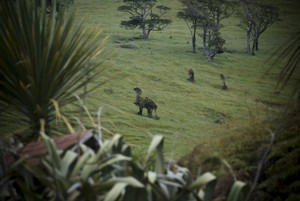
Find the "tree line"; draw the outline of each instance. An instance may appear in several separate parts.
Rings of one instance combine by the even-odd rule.
[[[197,37],[202,38],[202,54],[213,58],[216,54],[224,52],[224,47],[225,41],[222,37],[221,31],[223,27],[222,20],[230,17],[235,14],[241,19],[240,27],[246,32],[246,45],[247,53],[254,55],[259,48],[259,38],[275,21],[279,19],[279,13],[278,8],[273,5],[262,0],[179,0],[182,5],[182,9],[177,13],[177,17],[185,21],[191,35],[192,45],[192,52],[196,54],[197,46]],[[138,28],[142,30],[142,34],[141,38],[148,39],[151,32],[154,31],[160,31],[173,22],[165,17],[170,8],[166,6],[156,5],[158,0],[123,0],[123,5],[119,6],[118,10],[122,12],[126,12],[130,14],[129,20],[121,20],[121,27],[128,29],[134,29]]]

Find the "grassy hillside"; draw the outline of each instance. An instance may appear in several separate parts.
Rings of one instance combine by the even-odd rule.
[[[120,21],[127,18],[126,14],[118,12],[117,7],[121,5],[122,0],[77,0],[78,14],[78,20],[84,18],[85,26],[91,29],[103,30],[104,35],[110,35],[105,50],[95,61],[100,61],[104,59],[103,66],[105,70],[98,79],[98,83],[106,81],[89,96],[86,103],[95,116],[99,106],[104,107],[101,117],[102,126],[114,133],[121,133],[127,142],[138,150],[147,146],[150,141],[150,136],[154,134],[163,134],[166,139],[167,155],[177,157],[188,152],[197,144],[201,142],[208,142],[215,137],[233,134],[240,131],[250,123],[259,122],[273,115],[275,109],[269,105],[280,104],[288,99],[288,90],[279,96],[275,89],[278,66],[271,66],[270,57],[275,54],[297,30],[297,0],[287,2],[283,0],[277,0],[272,2],[280,7],[281,21],[277,22],[262,35],[260,43],[261,48],[256,56],[250,56],[245,53],[245,32],[237,26],[240,21],[236,16],[223,21],[224,27],[222,31],[223,36],[226,41],[225,45],[228,51],[221,55],[217,55],[214,61],[208,63],[205,57],[201,55],[199,49],[197,54],[192,54],[191,39],[189,31],[184,22],[175,16],[182,6],[175,0],[162,0],[158,2],[173,8],[168,16],[174,22],[162,32],[151,32],[149,40],[139,40],[134,38],[140,35],[140,30],[126,30],[119,27]],[[136,115],[138,109],[133,103],[135,99],[134,87],[139,87],[143,90],[143,94],[154,100],[158,106],[158,115],[162,118],[157,121],[146,117],[146,111],[143,117]],[[229,91],[221,90],[222,83],[219,77],[220,72],[227,76]],[[194,70],[196,82],[192,83],[187,81],[187,71],[191,66]],[[131,45],[137,47],[134,49],[122,48],[121,45]],[[223,125],[215,122],[219,120],[223,120]],[[109,135],[108,131],[104,133],[105,137]],[[199,37],[198,48],[201,44]]]

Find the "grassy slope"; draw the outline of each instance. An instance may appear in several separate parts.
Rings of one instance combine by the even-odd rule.
[[[252,121],[258,121],[272,114],[272,109],[255,102],[256,98],[276,102],[281,101],[274,91],[276,73],[279,69],[272,66],[272,71],[266,72],[270,67],[270,63],[266,62],[275,51],[287,41],[291,34],[296,31],[291,29],[296,26],[296,19],[293,15],[297,12],[296,7],[292,11],[290,5],[297,4],[296,0],[286,3],[282,0],[272,1],[281,7],[282,21],[277,23],[263,34],[261,40],[261,49],[256,56],[245,55],[245,33],[236,26],[240,21],[236,18],[231,18],[223,22],[225,26],[222,33],[226,41],[226,48],[232,52],[218,55],[213,62],[207,63],[204,57],[199,54],[192,54],[190,34],[184,22],[176,17],[181,5],[175,0],[164,0],[159,2],[172,8],[169,17],[173,19],[173,23],[162,32],[152,32],[148,41],[132,39],[140,34],[140,30],[126,30],[119,27],[120,20],[128,18],[126,14],[118,12],[117,7],[122,4],[120,0],[78,0],[78,16],[85,18],[86,26],[90,28],[103,29],[105,34],[110,36],[104,54],[106,59],[103,64],[106,70],[98,80],[99,82],[106,80],[105,84],[98,88],[87,101],[88,108],[96,113],[99,106],[104,106],[101,122],[103,126],[115,133],[121,133],[127,142],[138,149],[148,146],[152,134],[162,134],[166,137],[167,154],[176,157],[191,150],[198,143],[204,141],[209,143],[211,138],[220,135],[229,135],[240,130],[243,126],[247,125]],[[153,99],[158,105],[158,115],[162,118],[158,121],[136,115],[138,109],[133,103],[135,96],[133,88],[137,86],[142,88],[145,95]],[[219,73],[224,73],[228,78],[229,91],[221,91],[221,81],[219,77]],[[194,68],[196,83],[191,83],[186,80],[188,67]],[[128,49],[120,48],[120,44],[131,44],[137,46],[137,49]],[[213,122],[221,118],[225,119],[226,124],[217,124]],[[155,81],[154,77],[160,77],[159,81]],[[102,58],[100,54],[98,61]],[[285,99],[283,95],[280,99]]]

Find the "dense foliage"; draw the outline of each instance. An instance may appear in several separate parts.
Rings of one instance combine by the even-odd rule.
[[[58,13],[54,12],[51,16],[48,16],[45,1],[42,6],[40,1],[33,0],[25,1],[10,1],[0,0],[0,76],[1,80],[0,85],[0,127],[2,133],[14,133],[22,140],[27,140],[37,139],[39,130],[43,128],[48,135],[61,129],[53,124],[57,115],[57,111],[76,100],[74,93],[80,94],[79,90],[92,81],[94,77],[98,75],[101,70],[98,65],[87,65],[91,59],[100,52],[103,47],[99,36],[99,32],[84,32],[82,26],[74,26],[74,16],[65,17],[64,10],[60,10]],[[63,114],[65,110],[61,110],[59,114]],[[14,122],[18,122],[17,127]]]
[[[188,169],[179,166],[172,162],[165,162],[163,154],[163,136],[154,136],[144,159],[140,162],[132,158],[130,147],[125,143],[120,135],[115,135],[112,139],[102,142],[99,150],[94,150],[87,146],[81,143],[70,149],[64,150],[57,149],[55,144],[52,139],[43,134],[42,137],[47,146],[48,154],[41,158],[41,163],[37,166],[33,166],[21,159],[5,174],[0,183],[0,199],[12,200],[49,201],[83,200],[126,201],[184,201],[188,200],[193,201],[199,200],[210,201],[214,200],[214,191],[217,179],[214,175],[208,172],[202,174],[196,179],[191,179]],[[228,201],[234,201],[243,200],[247,189],[245,183],[236,180],[228,196]]]
[[[183,10],[178,13],[178,17],[179,17],[185,20],[187,25],[191,32],[192,38],[192,44],[194,54],[196,51],[196,34],[202,38],[202,50],[204,55],[209,51],[217,51],[223,50],[223,45],[225,44],[225,40],[221,36],[221,30],[222,26],[221,21],[226,18],[227,18],[233,14],[235,10],[237,2],[233,1],[219,0],[214,1],[206,0],[180,0],[183,6]]]
[[[264,2],[260,0],[250,0],[252,1],[246,0],[241,0],[242,11],[242,26],[246,30],[247,34],[247,52],[250,54],[255,55],[255,51],[259,51],[259,41],[261,34],[267,30],[279,17],[279,13],[278,8],[273,5],[269,3]]]
[[[160,5],[156,6],[157,1],[155,0],[124,0],[123,5],[118,7],[119,12],[120,11],[125,12],[130,14],[129,20],[125,21],[125,20],[121,21],[121,26],[127,29],[133,29],[138,28],[142,30],[142,38],[144,39],[148,39],[151,32],[154,31],[161,31],[167,26],[171,23],[171,19],[163,18],[170,9],[169,7]]]

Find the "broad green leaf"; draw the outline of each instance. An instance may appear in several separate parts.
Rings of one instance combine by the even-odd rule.
[[[113,201],[117,200],[118,197],[121,196],[122,192],[123,194],[126,187],[129,184],[125,183],[116,183],[113,188],[109,191],[104,200],[105,201]]]
[[[114,155],[113,158],[110,159],[104,163],[99,166],[99,169],[101,169],[105,167],[113,164],[117,162],[124,161],[129,161],[133,160],[129,157],[128,157],[118,154],[119,155]]]
[[[165,183],[159,182],[158,182],[160,189],[163,194],[163,197],[167,198],[169,201],[170,197],[170,193],[168,188],[167,185],[163,184]]]
[[[115,134],[111,140],[105,140],[103,144],[102,145],[101,149],[98,151],[96,155],[97,155],[97,158],[96,159],[100,158],[100,156],[102,156],[104,154],[110,153],[112,149],[112,148],[114,145],[115,144],[122,138],[121,135],[117,134],[116,135]]]
[[[144,185],[133,177],[115,177],[117,178],[113,178],[108,181],[108,183],[112,182],[113,183],[125,183],[131,186],[139,188],[143,188],[144,186]]]
[[[91,148],[86,146],[86,145],[80,142],[79,141],[79,146],[80,148],[82,153],[90,152],[91,150]],[[75,150],[76,149],[79,147],[75,146]],[[93,151],[92,153],[94,153]]]
[[[150,183],[154,184],[156,182],[157,174],[155,172],[149,171],[148,174],[148,179]]]
[[[151,143],[148,149],[148,153],[147,151],[148,157],[157,147],[162,141],[163,140],[163,136],[161,135],[155,135],[153,138]]]
[[[216,176],[214,180],[213,176],[210,181],[206,184],[205,188],[204,201],[211,201],[213,200],[215,187],[217,183],[217,179]]]
[[[64,177],[68,177],[66,176],[71,172],[70,167],[71,165],[78,156],[78,154],[73,152],[74,151],[67,150],[62,160],[62,164],[61,169],[62,174]]]
[[[165,184],[169,186],[167,187],[171,187],[182,188],[185,187],[183,185],[179,183],[174,180],[173,181],[165,179],[160,179],[159,182]]]
[[[125,161],[130,161],[131,159],[131,158],[123,156],[124,155],[114,155],[113,157],[109,159],[105,162],[100,164],[98,164],[99,162],[94,163],[95,159],[93,159],[97,156],[88,159],[86,163],[86,164],[81,172],[81,177],[82,179],[86,179],[91,176],[95,173],[100,171],[104,168],[118,162]]]
[[[73,169],[71,174],[71,178],[75,176],[80,174],[80,172],[83,168],[84,165],[86,165],[86,163],[91,156],[91,154],[87,151],[81,156],[80,156],[76,163],[75,167]]]
[[[187,189],[191,191],[195,189],[198,189],[203,186],[210,182],[214,181],[215,179],[216,181],[216,177],[212,174],[208,172],[206,173],[205,173],[198,178],[193,183],[189,185]]]
[[[204,190],[200,189],[197,195],[201,200],[204,200],[205,193]]]
[[[61,160],[58,149],[57,149],[55,144],[53,140],[49,137],[42,133],[41,134],[41,135],[47,147],[48,154],[49,158],[51,161],[51,166],[52,166],[56,169],[60,169],[61,165]]]
[[[122,139],[122,136],[119,134],[115,134],[117,135],[114,135],[110,142],[110,144],[108,148],[110,149],[108,150],[111,150],[113,146],[117,145],[118,144],[119,144]]]
[[[97,167],[99,166],[94,162],[94,159],[90,157],[90,158],[87,159],[85,164],[80,172],[81,172],[81,179],[83,180],[87,180],[89,176],[90,177],[93,172],[101,170]]]
[[[148,149],[147,159],[149,158],[151,153],[155,150],[156,150],[156,156],[155,171],[158,173],[163,174],[165,169],[164,166],[165,168],[163,153],[163,136],[161,135],[157,135],[155,136],[154,136],[150,145]]]
[[[247,184],[243,182],[239,181],[235,181],[226,200],[227,201],[241,201],[245,199],[245,192],[247,189]]]

